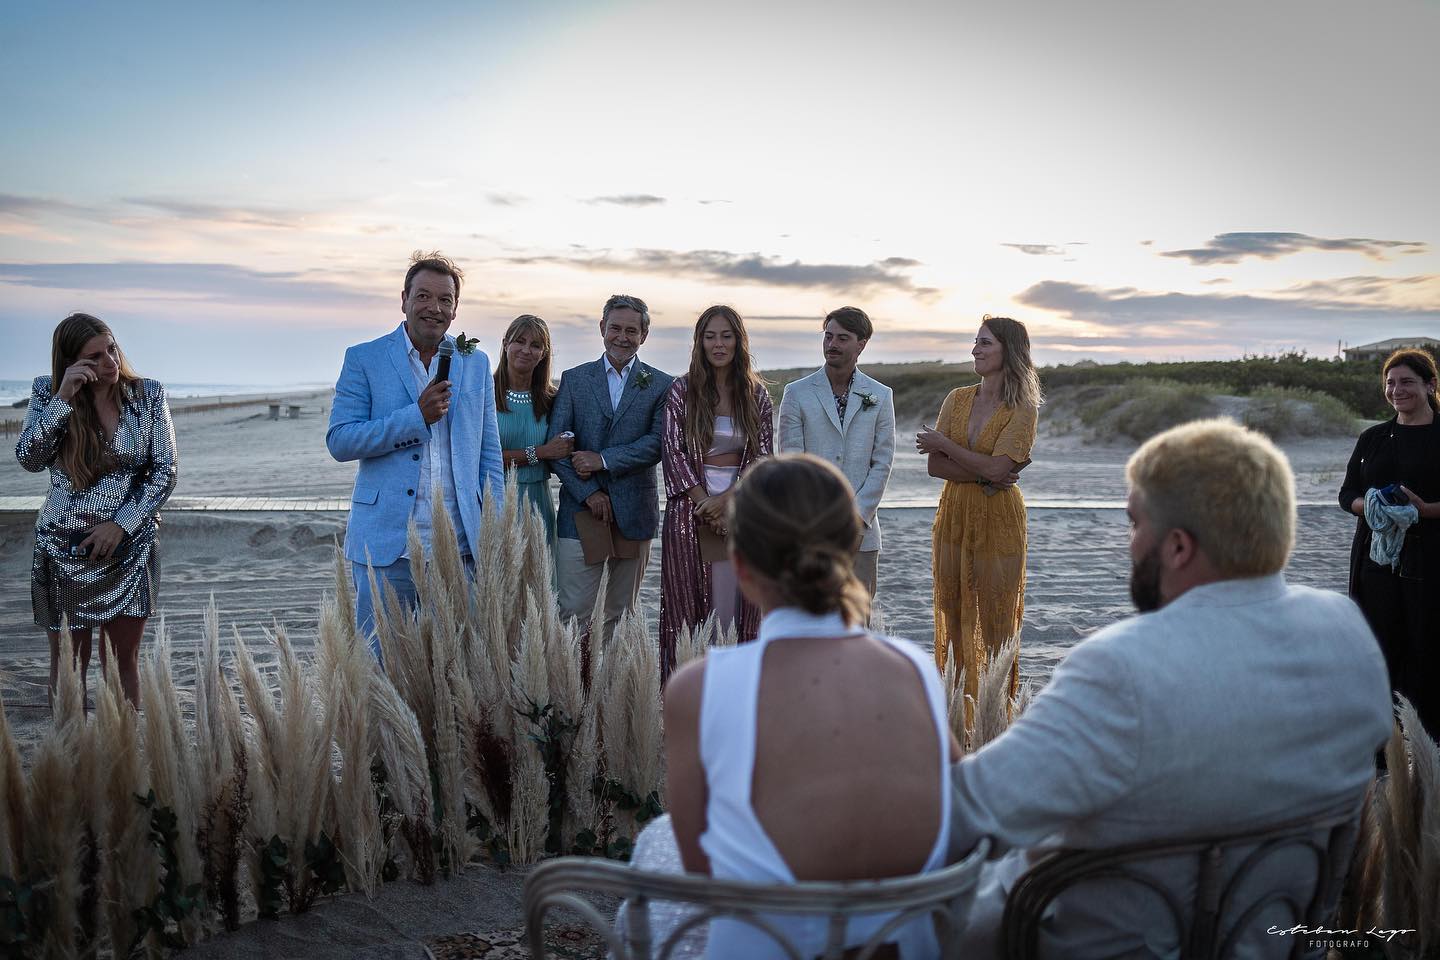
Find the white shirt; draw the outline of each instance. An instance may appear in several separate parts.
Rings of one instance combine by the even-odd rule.
[[[607,384],[613,412],[617,408],[628,378],[636,363],[638,355],[634,356],[622,369],[617,371],[607,354],[601,356],[607,372]]]
[[[453,477],[448,414],[429,426],[430,439],[420,446],[420,474],[410,518],[416,525],[421,541],[428,551],[432,546],[432,490],[438,484],[457,536],[462,556],[473,553],[466,540]],[[418,349],[409,340],[408,355],[418,393],[422,392],[433,379],[438,355],[432,356],[430,366],[422,363]],[[410,558],[408,547],[401,558]]]

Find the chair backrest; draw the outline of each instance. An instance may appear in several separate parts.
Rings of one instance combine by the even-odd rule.
[[[1218,960],[1234,956],[1243,937],[1252,935],[1263,914],[1265,928],[1275,923],[1275,911],[1283,911],[1283,926],[1323,926],[1333,913],[1348,869],[1359,825],[1360,811],[1353,808],[1291,821],[1254,832],[1217,838],[1150,842],[1107,849],[1057,851],[1032,866],[1009,893],[1002,924],[1004,956],[1012,960],[1032,960],[1041,956],[1042,921],[1048,907],[1064,894],[1073,894],[1085,884],[1130,885],[1146,894],[1153,906],[1145,930],[1151,934],[1163,923],[1170,923],[1183,960]],[[1177,894],[1178,883],[1161,882],[1152,867],[1163,861],[1167,880],[1178,863],[1193,868],[1185,877],[1186,890],[1193,881],[1193,897]],[[1307,952],[1305,936],[1273,937],[1275,956],[1303,957]],[[1045,930],[1056,938],[1055,952],[1064,954],[1064,919]],[[1270,882],[1280,864],[1281,881]]]
[[[959,933],[965,926],[990,841],[984,839],[963,861],[934,872],[907,877],[839,883],[805,882],[792,885],[768,885],[716,880],[699,875],[646,872],[602,858],[566,857],[539,864],[527,875],[524,891],[527,937],[533,958],[544,957],[543,931],[546,913],[555,906],[572,910],[603,937],[615,960],[666,960],[687,932],[722,915],[754,926],[770,935],[793,960],[811,960],[763,915],[776,914],[818,916],[828,919],[828,944],[822,956],[825,960],[871,960],[885,955],[881,948],[907,923],[921,917],[933,917],[945,957],[954,957]],[[648,903],[653,900],[688,903],[697,906],[697,913],[659,944],[652,944]],[[620,937],[605,916],[577,892],[582,890],[617,895],[627,900],[627,937]],[[858,947],[847,949],[843,942],[849,917],[894,911],[896,915]]]

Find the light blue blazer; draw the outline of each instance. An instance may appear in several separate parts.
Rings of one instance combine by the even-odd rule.
[[[431,432],[418,406],[418,392],[408,356],[409,343],[403,322],[394,332],[372,341],[347,348],[337,385],[326,438],[327,449],[338,462],[359,460],[344,548],[345,557],[353,562],[387,565],[400,559],[406,548],[407,529],[420,477],[420,445],[430,442]],[[448,413],[452,472],[466,540],[473,552],[480,544],[481,506],[488,486],[495,497],[503,496],[504,476],[494,401],[494,389],[488,357],[478,349],[467,357],[456,351],[451,364],[452,401]]]

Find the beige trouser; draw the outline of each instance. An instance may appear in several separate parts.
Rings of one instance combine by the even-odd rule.
[[[648,562],[652,542],[648,540],[640,542],[638,556],[630,559],[612,558],[602,563],[586,565],[580,539],[557,538],[555,550],[558,600],[561,616],[567,620],[574,616],[582,626],[587,623],[593,610],[603,573],[608,567],[609,575],[604,608],[604,637],[610,638],[621,614],[634,606]]]
[[[861,551],[856,554],[853,564],[854,574],[866,587],[872,599],[875,597],[877,589],[878,563],[879,549],[868,551]]]

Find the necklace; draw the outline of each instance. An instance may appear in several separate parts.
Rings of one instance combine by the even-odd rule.
[[[531,394],[528,390],[521,390],[507,389],[506,393],[508,401],[519,403],[530,403],[532,399]]]

